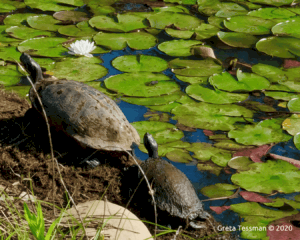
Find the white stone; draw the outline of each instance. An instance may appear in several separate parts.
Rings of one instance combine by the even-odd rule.
[[[105,235],[105,239],[115,240],[113,239],[128,240],[134,240],[153,239],[151,234],[143,222],[138,219],[135,215],[128,210],[118,205],[111,203],[107,201],[102,201],[97,200],[93,201],[90,201],[77,205],[77,208],[84,222],[89,221],[89,223],[85,223],[85,227],[88,237],[95,237],[97,230],[95,225],[102,226],[103,221],[105,225],[101,232],[101,235]],[[67,215],[69,214],[73,216],[79,220],[78,215],[74,207],[67,210],[65,217],[61,221],[61,223],[65,223],[70,219],[69,223],[72,223],[72,217]],[[90,222],[91,218],[94,221]]]

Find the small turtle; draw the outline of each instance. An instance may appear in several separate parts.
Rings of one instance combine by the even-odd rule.
[[[147,133],[144,136],[144,144],[150,157],[140,165],[147,177],[154,191],[154,196],[158,209],[166,212],[173,217],[178,217],[187,221],[190,220],[189,225],[194,228],[205,228],[204,222],[194,221],[198,216],[203,219],[207,219],[211,217],[203,208],[202,202],[199,199],[192,184],[189,180],[186,175],[169,162],[158,157],[158,146],[151,134]],[[139,177],[143,176],[139,171]]]
[[[20,58],[21,61],[30,74],[42,102],[51,126],[54,126],[56,131],[62,131],[66,134],[74,139],[84,148],[88,147],[96,150],[113,151],[121,151],[125,150],[132,151],[131,147],[133,143],[139,144],[140,138],[136,130],[128,121],[123,113],[114,101],[101,92],[83,83],[70,80],[61,80],[43,77],[41,67],[28,54],[23,53]],[[32,88],[29,93],[29,97],[32,103],[33,108],[42,114],[42,110],[35,93]],[[86,160],[85,162],[92,167],[96,164]]]

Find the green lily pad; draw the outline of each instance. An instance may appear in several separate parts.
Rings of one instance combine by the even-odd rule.
[[[287,19],[291,17],[297,15],[292,12],[284,8],[273,8],[269,7],[271,8],[260,8],[260,9],[249,12],[248,15],[265,19],[278,19],[280,18],[285,19],[285,18]]]
[[[61,11],[53,14],[53,17],[58,20],[63,21],[68,21],[77,22],[88,21],[89,19],[88,14],[84,12],[76,11]]]
[[[29,94],[29,91],[31,87],[32,86],[6,86],[4,90],[7,92],[13,92],[15,93],[22,98],[24,98],[29,102],[30,102],[28,92]]]
[[[55,67],[55,63],[56,63],[53,59],[49,58],[38,58],[34,57],[33,59],[43,68],[45,68],[47,70],[51,70]]]
[[[138,29],[142,29],[147,27],[149,26],[145,24],[144,17],[142,17],[130,14],[117,14],[116,19],[115,17],[103,16],[105,15],[96,16],[89,20],[89,24],[93,27],[102,30],[114,32],[127,32]]]
[[[117,69],[124,72],[143,72],[141,71],[148,72],[160,72],[166,70],[168,67],[168,63],[163,59],[158,57],[145,55],[124,55],[126,56],[121,56],[116,58],[112,61],[112,65]]]
[[[54,32],[58,30],[61,26],[62,25],[57,25],[62,22],[55,19],[51,16],[47,15],[37,15],[35,16],[31,16],[27,18],[27,21],[30,26],[31,27],[35,29],[41,30],[54,31]]]
[[[236,142],[246,145],[262,145],[271,143],[275,143],[288,141],[292,136],[288,135],[282,130],[281,125],[283,121],[282,119],[268,119],[252,125],[248,125],[240,126],[236,129],[230,130],[228,134],[229,138],[234,138]]]
[[[248,94],[246,94],[230,93],[218,90],[213,90],[203,86],[196,84],[192,84],[186,88],[186,93],[193,98],[197,100],[210,103],[221,104],[225,104],[243,101],[247,99],[248,98]]]
[[[166,113],[152,112],[148,112],[143,115],[146,119],[146,120],[150,121],[154,121],[169,122],[170,120],[170,114]]]
[[[176,91],[176,92],[170,94],[153,97],[139,97],[141,98],[135,97],[121,97],[120,99],[124,101],[132,104],[148,106],[155,106],[168,104],[173,102],[179,99],[184,94],[180,91]]]
[[[220,140],[216,143],[214,143],[214,146],[218,148],[234,151],[241,150],[248,148],[252,148],[249,146],[247,146],[239,144],[232,140],[228,140],[230,139],[226,140]]]
[[[256,44],[256,48],[260,51],[272,56],[274,56],[282,58],[293,58],[297,56],[300,56],[300,39],[284,37],[267,37],[269,38],[264,38],[257,42]]]
[[[88,81],[90,82],[85,82],[85,84],[91,86],[101,92],[105,94],[110,97],[110,98],[115,100],[117,98],[117,94],[115,94],[115,93],[108,90],[103,83],[104,82],[98,81]]]
[[[4,43],[9,43],[11,45],[15,42],[17,43],[21,41],[18,39],[13,38],[8,35],[5,31],[9,26],[4,25],[0,25],[0,46],[3,46],[4,48]]]
[[[202,23],[199,27],[197,27],[194,31],[196,35],[196,40],[200,40],[209,38],[217,35],[219,28],[213,25],[209,24]]]
[[[225,19],[225,18],[213,16],[210,16],[208,19],[208,23],[221,29],[224,29],[225,27],[223,23]]]
[[[259,3],[263,4],[270,5],[278,7],[285,5],[289,5],[295,1],[292,0],[249,0],[250,2],[255,3]]]
[[[181,81],[186,82],[187,82],[191,84],[207,84],[208,82],[208,77],[190,77],[178,75],[175,76]]]
[[[283,193],[291,193],[300,191],[300,172],[298,168],[291,164],[285,161],[279,160],[273,161],[269,160],[263,163],[254,163],[250,165],[251,169],[247,171],[240,172],[232,175],[231,179],[233,183],[240,186],[248,191],[252,191],[257,192],[269,194],[275,191]]]
[[[163,122],[155,121],[141,121],[139,122],[135,122],[131,123],[133,126],[138,132],[140,136],[141,142],[142,144],[143,142],[143,137],[146,132],[151,133],[158,144],[163,144],[173,142],[179,140],[184,136],[183,132],[179,130],[172,124]]]
[[[252,162],[248,157],[243,156],[233,157],[228,163],[228,166],[234,169],[240,170],[241,171],[245,171],[250,169],[251,167],[248,165],[253,164],[253,160]]]
[[[205,163],[198,163],[197,165],[197,169],[200,171],[206,171],[216,175],[217,176],[219,176],[220,175],[223,168],[220,167],[211,162],[207,162]]]
[[[107,69],[99,64],[103,62],[100,59],[95,57],[91,58],[84,57],[80,57],[78,58],[67,58],[63,59],[59,62],[56,63],[55,67],[50,71],[54,74],[53,75],[60,79],[63,78],[70,80],[74,80],[76,81],[83,82],[95,80],[100,78],[104,76],[108,73]]]
[[[300,132],[298,133],[294,136],[293,141],[297,149],[300,150]]]
[[[282,82],[287,81],[287,76],[286,76],[284,71],[282,69],[269,65],[260,63],[253,66],[252,65],[252,70],[253,72],[262,76],[266,78],[272,83],[278,83]]]
[[[244,101],[242,105],[246,107],[255,111],[268,112],[274,112],[277,110],[271,106],[264,104],[261,103],[256,101],[251,101],[247,100],[249,101]]]
[[[226,11],[242,11],[242,12],[246,10],[246,8],[236,3],[228,2],[221,2],[217,0],[209,0],[211,1],[205,0],[198,0],[198,11],[203,14],[209,16],[214,15],[219,11],[221,10]]]
[[[7,16],[3,21],[5,25],[18,26],[26,25],[27,23],[26,19],[29,17],[34,16],[38,15],[37,14],[31,13],[15,13],[17,14],[12,14]]]
[[[227,131],[235,128],[234,125],[237,122],[245,122],[245,118],[252,118],[253,112],[243,107],[232,104],[230,105],[222,105],[203,103],[190,103],[188,104],[183,104],[174,108],[171,112],[176,115],[173,118],[173,119],[186,126],[203,129],[212,130],[220,130]]]
[[[268,80],[265,78],[253,73],[243,73],[240,69],[239,71],[238,69],[237,74],[238,81],[236,81],[234,77],[229,73],[228,72],[224,72],[220,74],[215,74],[209,78],[209,82],[216,87],[222,90],[229,91],[229,92],[238,91],[249,91],[260,90],[268,88],[270,84]]]
[[[95,35],[93,39],[96,43],[97,44],[103,46],[112,50],[121,50],[128,46],[131,48],[136,49],[147,49],[152,47],[156,45],[156,43],[157,39],[153,36],[150,34],[144,32],[122,33],[109,33],[99,32],[99,33]]]
[[[204,195],[211,198],[226,197],[231,196],[233,193],[232,189],[233,190],[237,189],[238,187],[231,184],[221,183],[216,183],[218,184],[206,186],[199,191]]]
[[[89,26],[88,22],[85,21],[78,23],[76,26],[72,25],[63,26],[58,29],[58,31],[59,33],[67,36],[80,37],[91,36],[97,33],[94,29]]]
[[[291,100],[290,100],[287,105],[288,109],[292,112],[300,112],[300,100],[299,98],[295,98]]]
[[[186,7],[185,7],[181,5],[166,5],[163,7],[152,7],[153,11],[156,12],[164,12],[168,11],[169,12],[176,12],[187,13],[188,15],[189,11]],[[195,0],[191,0],[193,1]]]
[[[275,198],[274,200],[273,198],[271,203],[262,203],[267,206],[276,207],[278,208],[284,206],[286,204],[292,207],[296,210],[296,209],[300,209],[300,203],[292,200],[290,200],[283,198]]]
[[[224,25],[229,29],[236,32],[247,33],[254,35],[262,35],[271,33],[271,29],[276,23],[276,22],[269,20],[256,17],[248,16],[235,16],[229,19],[225,20],[224,21]]]
[[[195,154],[191,156],[203,162],[211,160],[213,162],[219,166],[224,167],[225,167],[232,157],[231,151],[226,150],[217,148],[210,145],[212,144],[196,142],[198,143],[193,143],[192,142],[191,147],[185,148],[188,150],[194,153]]]
[[[207,58],[209,59],[201,60],[187,60],[175,59],[169,62],[169,67],[172,68],[172,72],[173,72],[178,75],[182,75],[192,77],[207,77],[212,75],[216,73],[221,73],[222,71],[222,66],[213,59]]]
[[[30,7],[40,9],[44,11],[54,11],[71,10],[75,8],[75,6],[79,6],[77,7],[84,5],[84,2],[81,0],[71,0],[73,1],[65,0],[41,0],[37,1],[33,0],[25,0],[25,4]],[[67,5],[72,5],[70,6],[65,6]]]
[[[62,46],[62,42],[63,43],[67,41],[67,39],[61,38],[53,38],[47,37],[49,38],[45,38],[41,37],[43,38],[35,38],[23,41],[18,46],[18,50],[21,52],[30,52],[31,55],[35,56],[56,57],[63,57],[63,53],[67,52],[67,49]]]
[[[169,94],[177,91],[180,89],[179,85],[174,81],[169,81],[172,79],[163,74],[158,74],[143,72],[139,72],[135,73],[126,73],[113,76],[109,77],[110,78],[105,79],[105,84],[108,89],[118,92],[122,93],[127,96],[145,97],[149,97],[160,96],[165,94]]]
[[[0,13],[3,12],[3,13],[12,11],[16,10],[16,6],[15,8],[13,5],[6,3],[0,3]]]
[[[14,65],[9,65],[7,66],[0,66],[0,77],[1,75],[0,84],[1,84],[5,86],[11,86],[16,84],[20,82],[21,76],[24,76],[16,69],[18,68]]]
[[[298,94],[286,92],[276,91],[265,91],[264,94],[269,97],[271,97],[275,99],[281,100],[288,101],[294,98],[299,96]]]
[[[173,40],[171,41],[167,41],[162,43],[158,45],[158,49],[168,55],[173,56],[190,56],[192,55],[191,50],[192,47],[195,46],[202,44],[202,42],[195,40]]]
[[[52,36],[52,33],[48,31],[38,30],[23,26],[12,26],[6,29],[6,33],[15,38],[22,39],[28,39],[36,37],[47,36],[49,37]]]
[[[184,163],[188,163],[192,161],[193,159],[187,151],[183,149],[176,149],[167,153],[166,152],[166,157],[170,160],[176,162]]]
[[[216,17],[220,17],[229,18],[235,16],[245,15],[249,12],[246,10],[242,11],[238,11],[228,10],[227,9],[223,10],[222,9],[218,11],[215,15]]]
[[[299,132],[300,132],[300,115],[294,114],[290,117],[285,119],[282,123],[282,128],[288,132],[289,134],[294,136],[295,135]]]
[[[194,32],[193,30],[179,30],[170,28],[166,28],[165,31],[168,34],[172,37],[176,38],[187,39],[191,38],[193,36]]]
[[[283,22],[279,23],[272,28],[272,31],[274,35],[283,36],[288,36],[298,38],[300,38],[300,31],[299,27],[298,27],[300,23],[300,19],[298,18],[299,19],[290,20]]]
[[[4,61],[8,61],[17,60],[15,61],[19,62],[19,57],[20,59],[21,54],[17,49],[16,47],[12,46],[10,47],[0,47],[0,59],[3,59]]]
[[[248,48],[252,48],[256,43],[259,39],[256,37],[252,35],[244,33],[226,32],[221,32],[221,31],[217,33],[217,34],[221,41],[222,41],[228,45],[234,47]]]
[[[146,107],[153,111],[167,112],[171,112],[171,110],[178,106],[182,105],[181,104],[177,102],[172,102],[174,103],[171,103],[163,105],[153,106],[149,106],[147,105]]]
[[[298,213],[298,211],[281,211],[269,209],[263,207],[255,202],[245,202],[247,203],[232,204],[230,210],[237,212],[244,220],[241,224],[240,229],[242,230],[241,237],[245,239],[261,239],[268,240],[267,234],[268,224],[275,220],[280,219],[284,217],[293,215]]]
[[[196,17],[187,14],[175,12],[167,12],[163,11],[165,12],[159,12],[148,17],[151,27],[157,28],[159,29],[163,29],[168,26],[173,25],[178,29],[185,30],[192,30],[198,27],[203,21]]]

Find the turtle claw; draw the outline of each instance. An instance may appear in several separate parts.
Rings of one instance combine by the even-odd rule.
[[[196,229],[207,228],[206,224],[204,222],[196,221],[190,221],[189,224],[192,228]]]
[[[83,160],[84,161],[80,162],[80,165],[82,165],[86,166],[87,169],[92,169],[100,165],[100,164],[99,160],[95,159],[91,160],[85,160],[87,159]]]

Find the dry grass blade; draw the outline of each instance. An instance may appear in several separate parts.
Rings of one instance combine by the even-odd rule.
[[[71,201],[74,206],[75,210],[76,210],[80,220],[83,227],[83,229],[86,239],[89,239],[86,232],[86,229],[84,228],[83,221],[78,210],[74,201],[65,184],[62,177],[57,160],[54,156],[54,154],[52,140],[50,129],[50,127],[47,116],[40,97],[38,94],[36,89],[34,85],[29,76],[27,76],[27,78],[33,90],[36,95],[40,105],[42,109],[43,115],[45,121],[47,126],[48,138],[49,138],[50,150],[51,158],[53,162],[53,186],[54,188],[55,173],[54,162],[56,163],[60,178],[60,180],[62,183],[64,187],[64,188],[68,195]],[[26,72],[26,70],[15,60],[14,60],[23,71]],[[54,216],[56,216],[55,211],[55,205],[53,202],[53,206]],[[53,195],[53,200],[55,199]],[[54,195],[54,190],[53,193]]]

